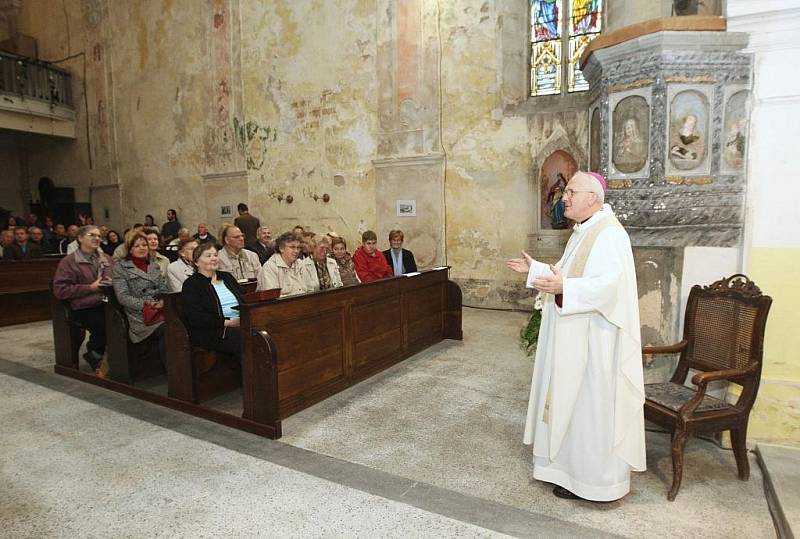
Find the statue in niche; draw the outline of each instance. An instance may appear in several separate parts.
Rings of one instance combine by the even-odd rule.
[[[562,229],[567,228],[568,223],[564,214],[565,210],[563,197],[567,182],[562,173],[559,172],[553,185],[549,191],[546,203],[549,215],[551,226],[554,229]]]
[[[601,164],[601,125],[599,108],[595,108],[592,113],[590,125],[590,163],[589,168],[593,171],[599,171]]]
[[[688,90],[679,93],[674,97],[670,108],[670,133],[669,160],[674,167],[681,170],[691,170],[700,166],[705,159],[706,139],[708,120],[708,105],[706,97],[697,91]]]
[[[557,150],[548,156],[543,163],[540,174],[540,229],[556,230],[569,228],[572,223],[565,217],[563,196],[567,182],[577,170],[577,162],[567,151]]]
[[[748,122],[746,116],[746,106],[747,91],[742,91],[736,93],[729,98],[725,111],[723,157],[724,163],[722,168],[732,171],[737,172],[742,170],[746,147],[746,135]]]
[[[620,172],[627,174],[639,172],[645,167],[648,155],[649,135],[649,107],[645,98],[636,94],[622,99],[614,108],[613,123],[612,159],[615,168]]]

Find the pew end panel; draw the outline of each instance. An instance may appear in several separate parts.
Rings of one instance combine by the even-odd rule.
[[[68,369],[79,370],[80,349],[86,335],[86,331],[72,319],[69,301],[61,300],[51,295],[51,311],[54,343],[55,361],[57,366]]]
[[[448,279],[446,287],[445,333],[445,338],[455,340],[463,340],[462,321],[462,292],[458,284]]]
[[[168,395],[174,398],[198,404],[238,388],[241,384],[241,369],[234,359],[225,357],[221,354],[193,346],[190,341],[180,300],[180,292],[161,296],[165,306],[165,327],[167,362]]]
[[[130,342],[128,320],[123,308],[116,299],[113,289],[109,289],[107,293],[108,301],[105,305],[105,316],[107,340],[107,351],[109,370],[108,375],[112,380],[126,384],[133,385],[138,380],[165,374],[163,366],[160,361],[157,346],[153,341],[149,339],[139,343]]]

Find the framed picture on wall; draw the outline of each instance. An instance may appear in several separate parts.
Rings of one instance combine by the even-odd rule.
[[[652,87],[649,86],[609,95],[611,116],[608,129],[609,151],[609,178],[616,179],[645,178],[650,175],[650,108],[652,92]]]
[[[417,207],[416,200],[396,200],[396,211],[397,217],[415,217]]]
[[[706,175],[710,173],[710,106],[713,89],[712,85],[695,85],[677,84],[668,87],[668,131],[666,163],[665,169],[668,176],[683,176]]]

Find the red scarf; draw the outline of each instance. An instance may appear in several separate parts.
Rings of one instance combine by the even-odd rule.
[[[146,257],[142,258],[131,256],[131,259],[137,268],[143,272],[147,273],[148,269],[148,260]]]

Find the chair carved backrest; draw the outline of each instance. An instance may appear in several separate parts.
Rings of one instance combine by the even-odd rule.
[[[689,370],[707,371],[752,369],[752,377],[749,382],[744,380],[733,380],[744,387],[737,405],[746,408],[751,406],[757,392],[763,353],[763,340],[766,321],[772,298],[762,294],[761,290],[744,275],[738,274],[717,281],[707,286],[693,286],[687,303],[683,339],[689,342],[681,355],[678,367],[672,379],[676,383],[683,383]]]

